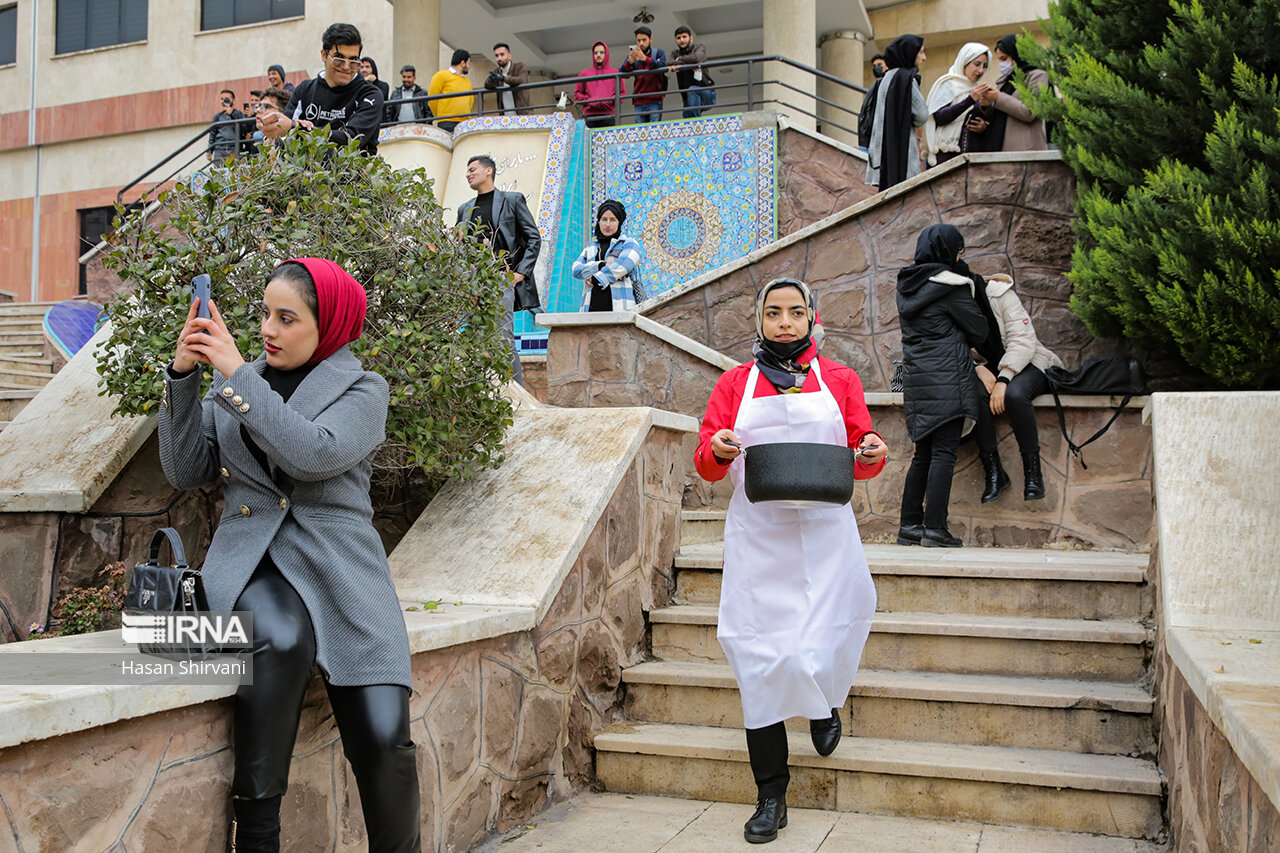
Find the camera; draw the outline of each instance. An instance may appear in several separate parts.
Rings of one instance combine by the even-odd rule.
[[[495,86],[501,85],[504,81],[505,77],[501,69],[495,68],[489,74],[485,83]]]

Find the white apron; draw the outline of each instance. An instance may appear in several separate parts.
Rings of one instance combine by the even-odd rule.
[[[729,468],[734,490],[727,515],[724,540],[724,566],[717,636],[738,681],[746,728],[760,728],[791,717],[826,719],[847,700],[869,632],[877,601],[851,505],[810,504],[801,508],[770,502],[751,504],[744,493],[744,459],[739,455]],[[808,442],[847,446],[848,438],[840,408],[822,379],[816,358],[810,367],[821,388],[818,393],[793,393],[755,398],[756,383],[763,380],[756,364],[752,366],[733,429],[745,447],[775,442]]]

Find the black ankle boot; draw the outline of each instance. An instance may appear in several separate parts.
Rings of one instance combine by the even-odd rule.
[[[902,524],[897,535],[897,544],[903,546],[920,545],[923,532],[923,524]]]
[[[758,801],[755,813],[744,825],[744,838],[751,843],[765,843],[775,841],[779,829],[787,827],[787,811],[785,796],[780,797],[763,797]]]
[[[925,527],[923,531],[921,545],[925,547],[933,547],[956,548],[963,546],[962,540],[954,536],[944,527],[935,529]]]
[[[234,853],[280,853],[280,827],[279,815],[282,796],[278,796],[262,799],[232,798],[234,817],[230,837],[230,850]]]
[[[1044,499],[1045,491],[1039,452],[1022,454],[1024,473],[1024,501]]]
[[[1011,484],[1011,479],[1003,468],[997,450],[979,453],[984,470],[984,491],[981,497],[981,503],[987,503],[996,500]]]
[[[829,756],[835,749],[839,742],[842,732],[842,723],[837,709],[833,708],[830,718],[821,720],[811,720],[809,724],[812,742],[817,753],[821,756]]]

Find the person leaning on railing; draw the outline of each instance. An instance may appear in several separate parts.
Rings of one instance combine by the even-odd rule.
[[[626,94],[624,81],[618,77],[609,79],[580,81],[576,84],[573,99],[580,107],[583,119],[587,127],[608,127],[617,125],[616,103]],[[597,40],[592,47],[592,64],[579,73],[578,77],[592,77],[600,75],[619,74],[618,70],[610,65],[610,53],[607,43]]]
[[[328,127],[332,142],[345,146],[351,139],[359,139],[361,152],[376,154],[385,99],[378,87],[360,76],[362,37],[354,25],[340,23],[331,25],[323,33],[321,55],[326,67],[320,76],[304,81],[297,86],[284,114],[270,113],[258,119],[257,125],[267,138],[279,139],[296,127],[309,130],[315,127]]]

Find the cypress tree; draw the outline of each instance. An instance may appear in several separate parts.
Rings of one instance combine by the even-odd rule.
[[[1174,355],[1228,388],[1280,387],[1280,158],[1280,4],[1280,0],[1219,0],[1208,9],[1199,2],[1061,0],[1051,6],[1048,49],[1022,38],[1019,47],[1030,60],[1044,64],[1061,95],[1024,93],[1056,127],[1055,140],[1078,179],[1072,306],[1096,335],[1129,340],[1150,351]]]

